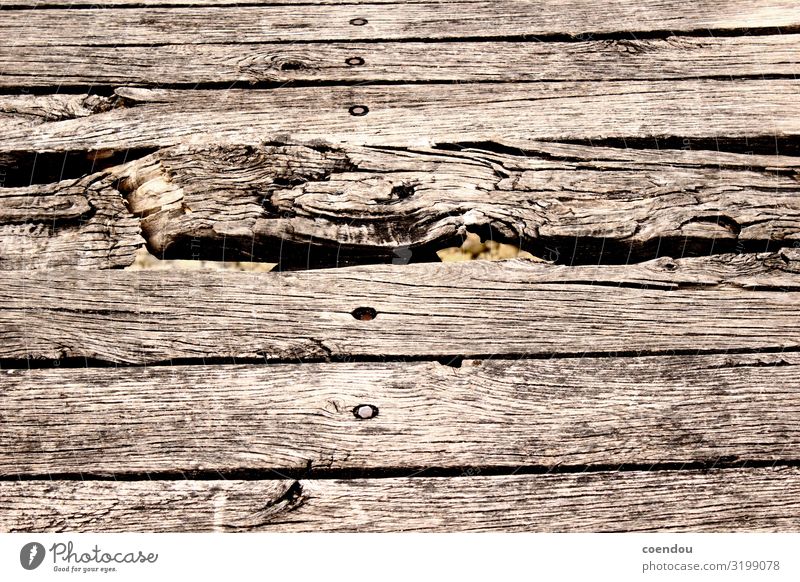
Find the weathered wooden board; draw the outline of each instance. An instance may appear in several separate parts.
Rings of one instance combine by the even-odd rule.
[[[133,212],[144,217],[142,227],[151,249],[159,255],[169,252],[179,258],[192,247],[216,258],[224,251],[261,260],[277,260],[288,244],[330,246],[337,261],[347,255],[394,257],[398,247],[419,248],[452,240],[467,228],[486,231],[535,252],[545,247],[596,262],[600,251],[626,259],[665,253],[691,254],[733,250],[736,244],[765,249],[770,242],[800,240],[800,185],[796,176],[800,158],[728,155],[726,168],[711,152],[693,159],[673,150],[644,158],[633,151],[624,162],[590,147],[574,147],[557,160],[553,149],[530,144],[526,150],[499,154],[477,146],[465,149],[346,147],[271,144],[264,146],[183,146],[162,150],[116,170]],[[307,261],[307,251],[298,260]]]
[[[800,455],[800,393],[800,356],[794,353],[746,355],[621,358],[570,358],[547,360],[466,360],[459,369],[434,362],[223,366],[190,366],[117,369],[7,370],[0,373],[0,475],[111,474],[158,472],[263,470],[400,469],[483,467],[514,469],[524,466],[647,464],[798,459]],[[367,419],[357,416],[361,406],[374,407]]]
[[[610,3],[599,0],[572,2],[557,0],[533,3],[527,0],[501,2],[469,2],[452,6],[436,2],[393,5],[354,4],[350,10],[334,5],[258,6],[105,9],[63,10],[58,9],[7,11],[0,23],[0,43],[9,46],[42,45],[104,45],[110,47],[135,44],[202,44],[224,42],[258,43],[293,40],[323,41],[373,39],[445,39],[471,37],[494,38],[498,37],[623,32],[630,38],[630,33],[657,31],[710,31],[800,26],[800,7],[792,0],[706,0],[689,4],[675,0],[632,0]]]
[[[0,291],[0,358],[94,358],[115,362],[145,363],[180,358],[232,357],[286,360],[337,357],[424,357],[538,354],[739,350],[800,348],[800,293],[797,289],[797,251],[786,251],[778,255],[727,255],[706,259],[661,260],[629,267],[554,267],[526,261],[374,266],[293,273],[207,273],[51,270],[2,273]],[[682,282],[690,288],[669,290],[639,288],[665,281]],[[637,281],[635,288],[618,285],[627,280]]]
[[[436,147],[394,148],[306,144],[274,144],[251,146],[192,145],[167,148],[124,165],[78,179],[4,190],[0,206],[9,205],[9,212],[0,212],[0,229],[6,241],[0,248],[0,270],[47,266],[110,267],[129,265],[140,243],[136,221],[122,205],[121,189],[131,211],[142,218],[143,233],[152,251],[160,256],[281,261],[285,268],[388,261],[404,257],[431,255],[434,250],[450,244],[468,228],[510,241],[539,255],[570,262],[629,261],[663,255],[687,255],[765,249],[799,239],[798,158],[679,150],[647,151],[506,140],[506,144],[442,144]],[[96,204],[118,204],[112,216],[91,216],[105,225],[102,241],[88,246],[74,243],[74,222],[88,221],[90,208],[77,216],[65,200],[96,198],[98,183],[108,192]],[[29,179],[30,168],[12,172],[17,183]],[[113,260],[98,252],[98,243],[115,249]],[[74,162],[58,159],[58,170]],[[32,100],[30,109],[42,104]]]
[[[49,8],[57,7],[62,8],[84,9],[89,8],[121,8],[150,6],[159,7],[174,7],[179,9],[187,6],[198,7],[263,5],[267,4],[274,5],[332,4],[336,5],[365,4],[391,4],[402,5],[410,3],[430,3],[431,0],[271,0],[267,3],[263,0],[122,0],[0,0],[0,9],[16,9]],[[458,4],[480,0],[437,0],[441,3]]]
[[[779,138],[800,135],[800,80],[670,81],[499,83],[284,88],[267,90],[234,89],[225,91],[118,88],[116,109],[64,121],[45,121],[30,127],[1,124],[0,151],[30,151],[101,150],[174,145],[182,140],[206,143],[216,140],[243,143],[285,140],[287,135],[302,141],[315,139],[396,146],[465,141],[501,141],[505,139],[537,139],[554,140],[678,136],[688,138]]]
[[[53,46],[0,47],[0,87],[75,85],[178,84],[256,82],[473,81],[560,81],[633,79],[648,80],[800,74],[800,34],[728,37],[670,37],[666,39],[610,40],[575,42],[427,42],[238,44],[119,46],[112,51],[103,46],[65,46],[57,48],[58,58],[53,59]]]
[[[306,531],[440,531],[528,531],[553,532],[670,531],[714,532],[731,531],[794,531],[800,528],[800,470],[784,467],[771,469],[732,469],[708,471],[648,471],[454,478],[407,478],[281,481],[71,481],[0,481],[0,532],[73,532]]]
[[[68,266],[91,269],[104,269],[128,266],[134,261],[136,251],[145,244],[140,234],[139,220],[130,213],[121,194],[113,185],[113,180],[100,173],[77,180],[66,180],[55,184],[37,185],[21,188],[0,188],[0,270],[17,270],[51,268]]]

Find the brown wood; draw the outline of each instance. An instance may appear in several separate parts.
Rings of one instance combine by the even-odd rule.
[[[345,9],[336,5],[152,8],[61,10],[57,9],[8,11],[0,23],[0,44],[11,46],[40,45],[104,45],[110,47],[133,44],[201,44],[223,42],[325,41],[371,39],[443,39],[473,37],[497,37],[626,32],[670,31],[674,32],[786,27],[791,29],[800,25],[800,7],[792,0],[709,0],[688,4],[675,0],[632,0],[610,3],[599,0],[572,2],[553,0],[533,4],[527,0],[507,0],[503,2],[473,2],[457,4],[457,10],[436,2],[403,4],[399,6],[360,4]],[[351,24],[354,19],[365,19],[364,25]]]
[[[176,84],[257,82],[470,81],[561,81],[633,79],[648,80],[800,74],[800,34],[713,38],[681,36],[664,39],[612,40],[573,42],[450,42],[316,43],[238,44],[118,46],[112,51],[102,46],[27,46],[24,51],[12,46],[0,46],[0,87],[75,85]],[[56,49],[59,59],[52,59]]]
[[[795,389],[800,383],[800,357],[794,353],[777,354],[624,358],[571,358],[547,360],[467,360],[458,368],[433,362],[304,364],[261,366],[190,366],[119,369],[8,370],[1,373],[0,475],[166,473],[253,470],[405,469],[483,467],[513,471],[522,466],[655,464],[796,459],[800,454],[800,399]],[[367,420],[355,415],[361,405],[369,407]]]
[[[145,243],[140,235],[139,220],[128,211],[123,197],[113,185],[113,180],[101,173],[77,180],[67,180],[54,184],[36,185],[20,188],[0,188],[0,270],[17,270],[51,268],[69,266],[84,269],[106,269],[130,265],[134,261],[136,251]]]
[[[646,471],[485,477],[481,476],[437,478],[419,476],[411,478],[326,480],[194,481],[8,481],[0,483],[0,532],[111,532],[138,531],[156,532],[343,531],[381,532],[400,531],[452,532],[457,531],[532,531],[547,532],[674,531],[711,532],[738,531],[785,532],[800,529],[800,473],[796,468],[734,469],[708,471]]]
[[[486,231],[540,254],[569,253],[596,261],[599,251],[629,258],[665,253],[690,253],[733,250],[738,244],[763,249],[771,242],[800,240],[800,186],[794,174],[800,167],[797,158],[666,151],[654,154],[575,146],[559,153],[556,146],[528,143],[526,149],[501,153],[479,148],[395,148],[298,145],[238,146],[184,146],[160,151],[116,170],[133,212],[143,217],[142,228],[153,252],[182,258],[202,246],[208,254],[235,253],[258,260],[285,260],[289,244],[327,246],[335,251],[334,261],[349,255],[395,257],[398,248],[440,247],[468,229]],[[298,261],[309,260],[305,247]]]
[[[258,144],[265,141],[312,140],[395,146],[416,146],[436,143],[533,139],[558,140],[677,136],[688,138],[760,138],[772,140],[800,134],[800,80],[688,81],[568,82],[442,85],[414,85],[286,88],[265,90],[169,90],[118,88],[116,109],[78,119],[44,123],[23,128],[1,125],[0,151],[28,151],[101,150],[174,145],[184,139],[197,144],[217,141]],[[367,106],[367,115],[351,115],[350,107]]]
[[[326,270],[297,273],[198,273],[129,271],[81,272],[73,270],[35,271],[3,274],[0,289],[0,358],[87,358],[140,364],[180,358],[230,357],[275,360],[389,356],[412,357],[643,352],[800,348],[800,304],[797,287],[797,254],[786,250],[782,255],[738,256],[660,261],[628,267],[561,268],[524,261],[405,265]],[[673,290],[619,287],[620,281],[645,278],[655,270],[646,286],[664,279],[684,282],[689,288]],[[360,308],[375,310],[377,316],[368,322],[357,318]],[[759,290],[740,289],[742,279]],[[714,289],[696,287],[709,279]]]

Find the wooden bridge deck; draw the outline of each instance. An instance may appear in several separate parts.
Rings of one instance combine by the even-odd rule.
[[[794,0],[545,0],[455,1],[156,0],[0,0],[0,531],[799,531],[800,515],[800,5]],[[467,232],[518,245],[536,258],[497,262],[439,263],[436,250],[459,244]],[[279,262],[275,272],[129,270],[141,248],[167,259]]]

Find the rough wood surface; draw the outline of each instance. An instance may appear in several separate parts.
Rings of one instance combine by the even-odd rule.
[[[287,244],[303,245],[299,262],[308,261],[307,244],[335,249],[334,261],[350,255],[394,257],[399,247],[444,246],[466,228],[485,231],[538,253],[543,249],[597,262],[598,253],[616,254],[624,259],[670,253],[683,255],[734,250],[737,244],[764,249],[770,242],[800,240],[800,208],[799,157],[691,154],[668,150],[655,155],[576,146],[559,151],[557,146],[529,143],[525,149],[497,153],[479,146],[426,148],[333,147],[316,145],[184,146],[162,150],[116,170],[132,211],[143,217],[142,228],[152,251],[160,255],[172,251],[177,258],[199,250],[218,259],[222,251],[260,260],[286,260]]]
[[[526,0],[501,2],[468,2],[452,8],[437,2],[394,5],[355,4],[347,10],[335,5],[261,6],[103,9],[65,10],[60,9],[7,11],[0,23],[0,43],[9,46],[41,45],[105,45],[110,47],[134,44],[201,44],[223,42],[243,42],[256,43],[299,40],[323,41],[371,39],[443,39],[473,37],[497,37],[599,33],[665,31],[675,32],[785,27],[791,29],[800,25],[800,7],[792,0],[707,0],[688,4],[679,0],[629,0],[611,3],[595,0],[577,2],[560,0],[532,3]]]
[[[72,85],[145,85],[256,82],[473,81],[558,81],[640,79],[644,80],[800,74],[800,34],[711,38],[673,36],[666,39],[608,40],[577,42],[427,42],[238,44],[119,46],[112,51],[102,46],[59,46],[57,59],[53,59],[53,46],[29,46],[24,49],[0,45],[0,87]]]
[[[156,532],[339,531],[528,531],[551,532],[670,531],[714,532],[731,531],[796,531],[800,526],[800,472],[795,468],[695,471],[648,471],[454,478],[415,478],[273,481],[8,481],[0,483],[0,532],[113,532],[136,531]]]
[[[594,82],[488,83],[455,85],[427,84],[381,86],[309,87],[260,90],[235,89],[222,91],[119,88],[115,109],[81,118],[46,122],[29,128],[1,125],[0,151],[45,151],[118,149],[174,145],[182,140],[206,143],[216,140],[244,143],[285,140],[287,135],[302,141],[316,139],[397,146],[466,141],[501,141],[505,139],[537,139],[554,140],[678,136],[686,138],[781,138],[800,135],[800,80],[723,80]],[[351,107],[367,106],[367,115],[352,115]]]
[[[465,360],[460,369],[433,362],[223,366],[191,366],[120,369],[8,370],[0,373],[0,475],[111,474],[158,472],[263,470],[396,469],[487,467],[515,470],[522,466],[651,464],[725,461],[775,461],[800,458],[800,399],[795,389],[800,383],[800,357],[792,353],[778,354],[625,358],[571,358],[548,360]],[[362,404],[376,407],[378,415],[364,420],[355,414]]]
[[[499,355],[687,350],[778,349],[800,347],[800,309],[796,249],[776,255],[727,255],[706,259],[661,260],[629,267],[554,267],[526,261],[457,263],[349,268],[293,273],[207,273],[49,270],[0,274],[0,358],[94,358],[116,362],[145,363],[180,358],[231,357],[237,358],[294,359],[364,356],[422,357]],[[625,280],[639,280],[635,288],[618,286]],[[367,322],[360,314],[373,309],[377,315]],[[644,284],[665,287],[661,289],[638,288]],[[675,281],[678,289],[667,290]]]
[[[44,185],[35,185],[19,188],[0,188],[0,270],[17,270],[50,268],[71,266],[83,269],[105,269],[128,266],[134,261],[136,251],[145,244],[140,234],[139,220],[130,213],[120,192],[114,187],[112,179],[100,173],[83,178]]]

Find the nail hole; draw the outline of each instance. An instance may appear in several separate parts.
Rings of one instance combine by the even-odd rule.
[[[672,262],[668,262],[664,264],[664,269],[668,271],[675,271],[678,269],[678,265],[676,263]]]
[[[363,58],[359,57],[351,57],[345,60],[346,64],[352,66],[360,66],[364,64],[365,62]]]
[[[285,71],[292,71],[305,69],[306,67],[304,63],[297,61],[287,61],[280,64],[280,70]]]
[[[349,113],[354,116],[363,116],[367,114],[369,110],[367,106],[360,105],[356,105],[349,108]]]
[[[353,409],[353,413],[355,417],[361,420],[371,419],[377,416],[379,412],[378,408],[374,405],[362,404],[357,406]]]
[[[356,26],[362,26],[368,23],[367,19],[361,18],[354,18],[349,21],[350,24]]]
[[[408,198],[414,194],[415,190],[415,184],[410,184],[403,183],[393,186],[391,193],[392,197],[402,200]]]
[[[352,316],[357,319],[363,321],[369,321],[375,319],[377,316],[377,311],[370,307],[359,307],[352,311]]]

